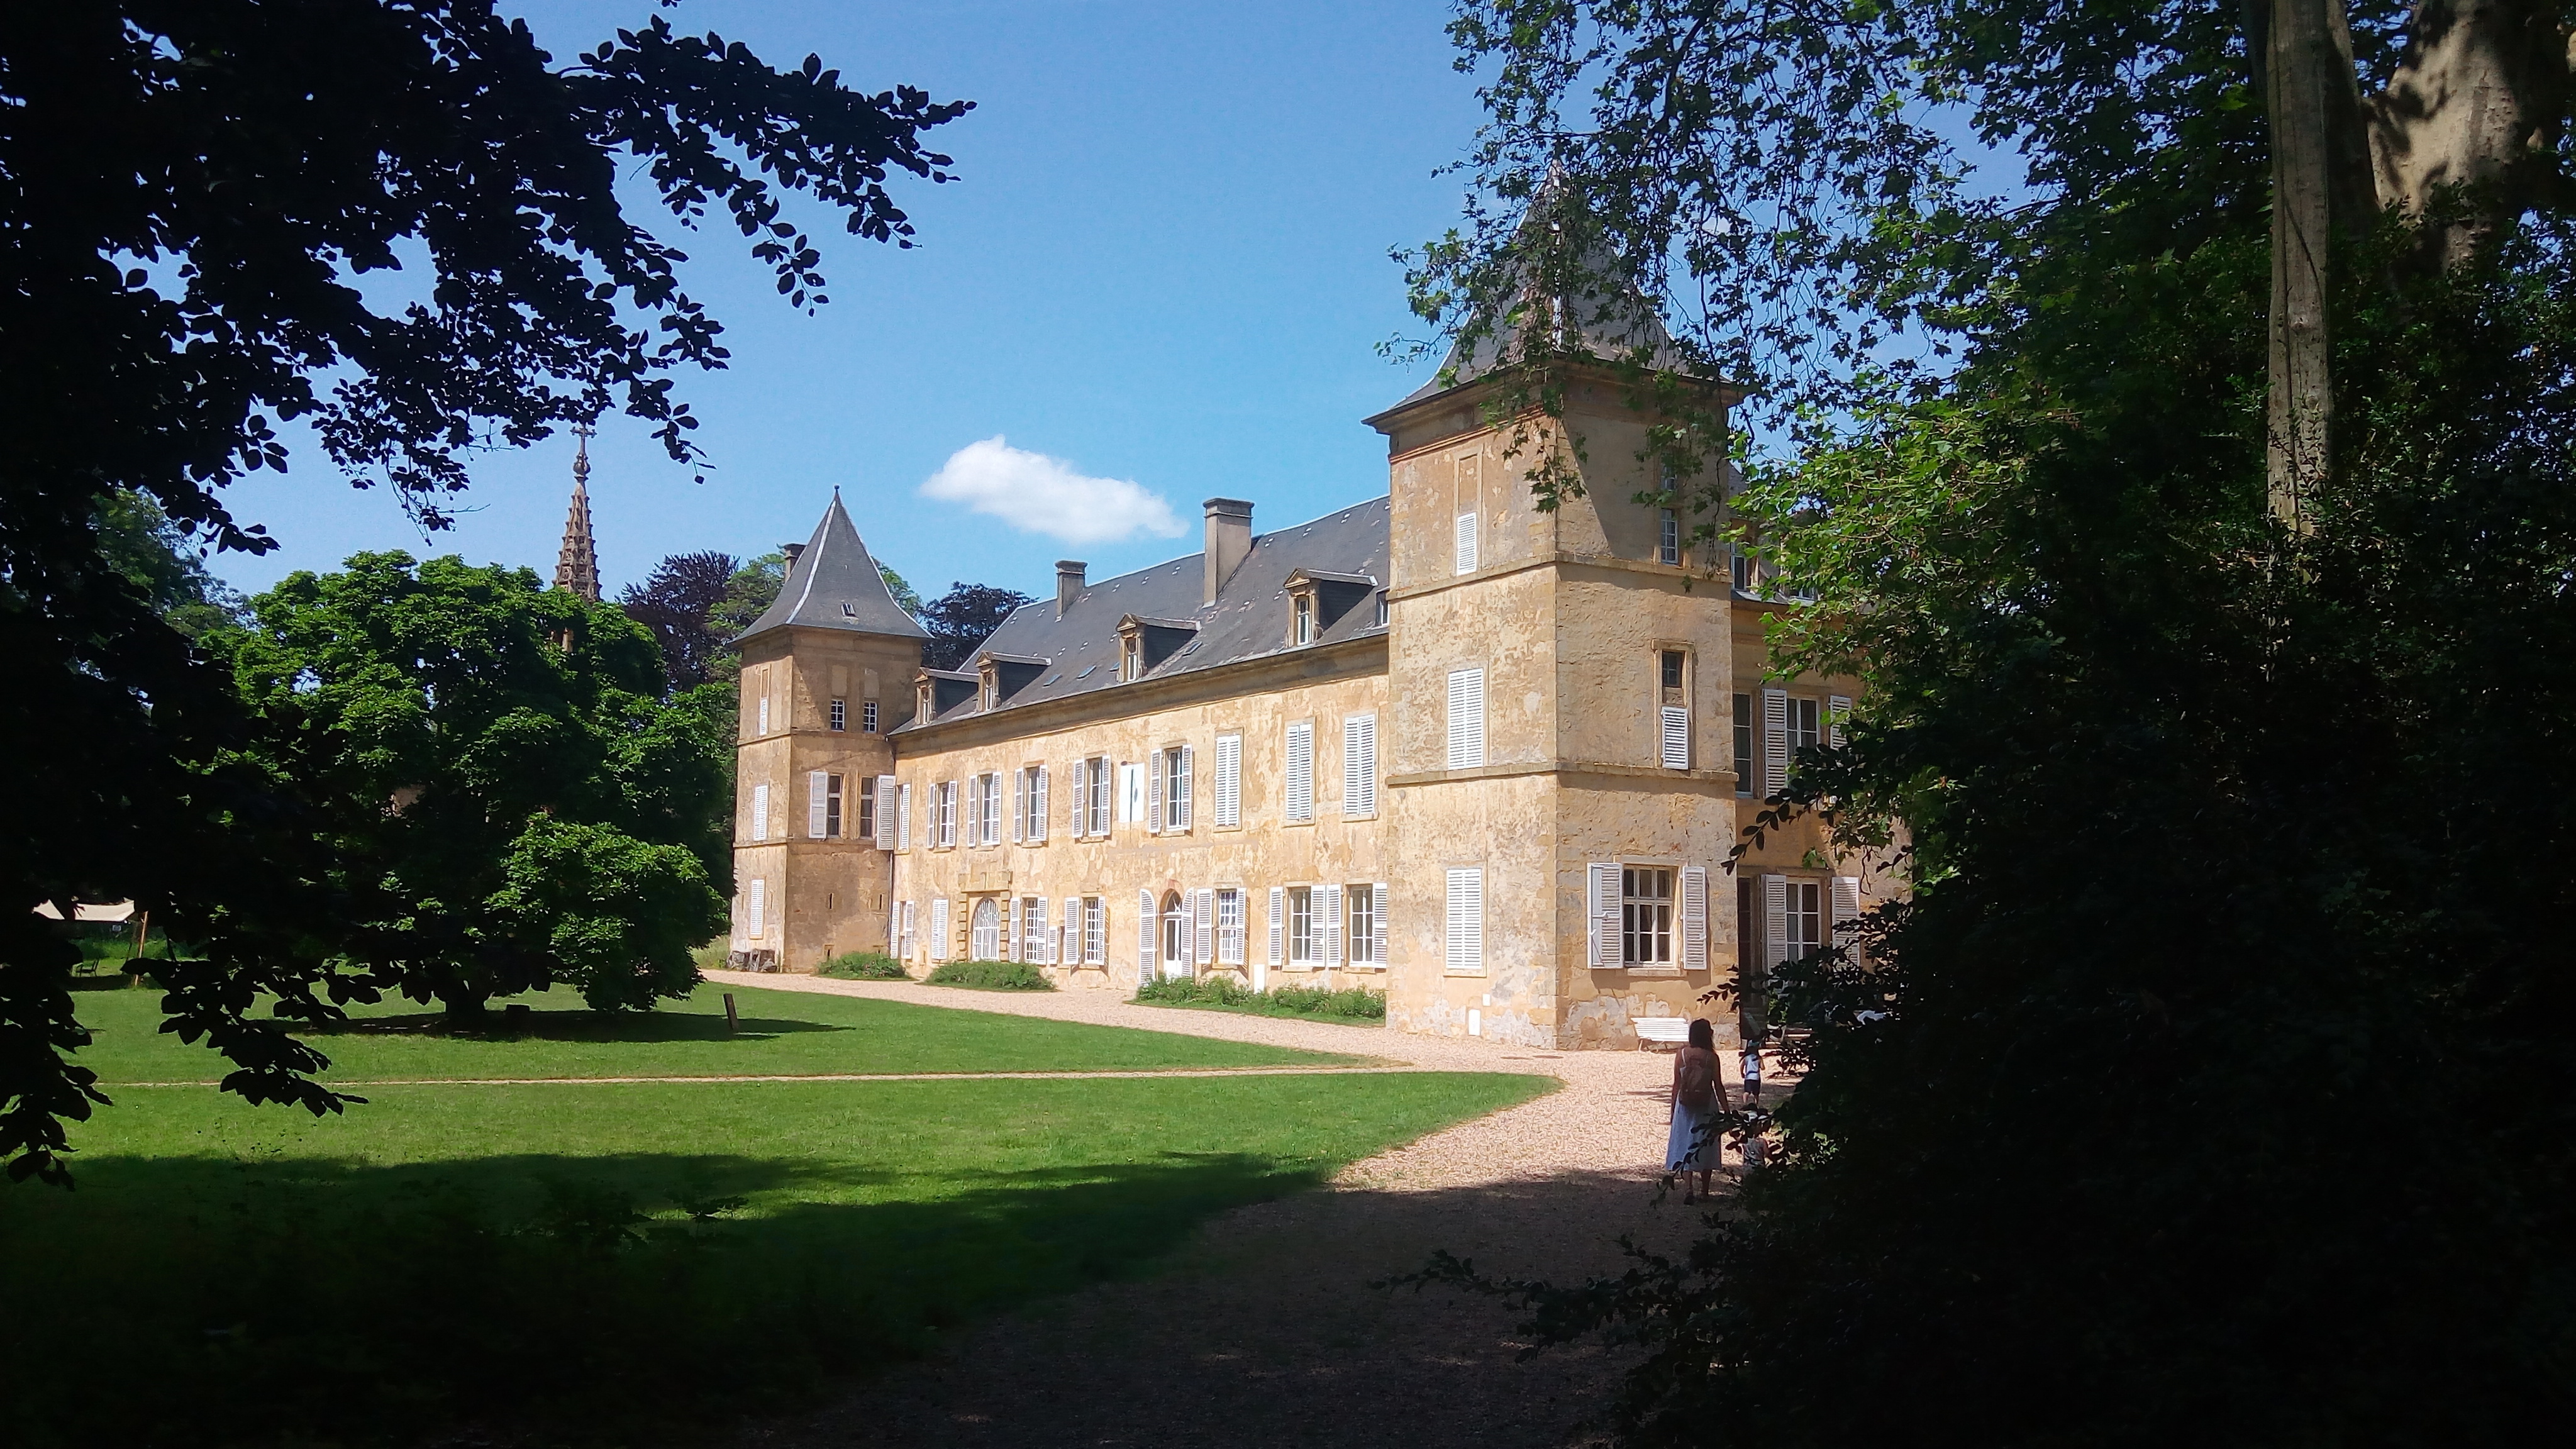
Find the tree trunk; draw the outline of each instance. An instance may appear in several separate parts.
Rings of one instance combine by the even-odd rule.
[[[2366,105],[2374,182],[2379,203],[2421,219],[2444,187],[2475,187],[2463,213],[2427,230],[2423,254],[2426,264],[2448,268],[2473,257],[2505,221],[2538,199],[2555,178],[2553,155],[2567,118],[2575,50],[2555,5],[2536,0],[2421,0],[2410,19],[2407,45],[2387,89]]]
[[[2342,0],[2271,0],[2264,42],[2266,91],[2274,184],[2267,410],[2267,490],[2271,513],[2297,533],[2313,527],[2311,500],[2331,469],[2332,393],[2328,304],[2335,229],[2367,227],[2375,200],[2370,181],[2367,140]]]

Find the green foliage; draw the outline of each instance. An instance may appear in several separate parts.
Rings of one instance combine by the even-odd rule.
[[[817,975],[839,979],[899,981],[911,979],[901,961],[882,953],[868,952],[850,952],[831,958],[817,968]]]
[[[1203,977],[1160,977],[1140,987],[1134,999],[1144,1003],[1236,1011],[1252,1014],[1347,1022],[1384,1022],[1386,1009],[1384,993],[1357,986],[1333,990],[1318,986],[1279,986],[1258,993],[1222,974]]]
[[[1770,821],[1819,811],[1847,846],[1888,852],[1915,892],[1862,924],[1857,947],[1784,969],[1770,1002],[1809,1072],[1775,1119],[1738,1115],[1776,1149],[1701,1241],[1591,1284],[1493,1283],[1452,1262],[1435,1275],[1515,1297],[1548,1343],[1604,1332],[1640,1354],[1618,1409],[1631,1442],[1822,1446],[1954,1437],[1990,1445],[2141,1444],[2217,1434],[2251,1443],[2532,1442],[2530,1407],[2576,1400],[2566,1283],[2576,1282],[2576,1002],[2555,928],[2576,900],[2559,862],[2576,843],[2576,612],[2576,238],[2563,199],[2506,227],[2494,253],[2435,276],[2397,264],[2420,249],[2402,226],[2339,242],[2334,322],[2338,472],[2319,489],[2314,535],[2293,538],[2266,518],[2263,421],[2269,230],[2259,109],[2247,111],[2230,11],[2019,5],[1869,13],[1924,45],[1923,76],[1951,75],[2041,184],[1978,215],[1881,215],[1869,242],[1911,262],[1873,281],[1940,303],[1958,344],[1949,372],[1892,381],[1844,357],[1847,414],[1810,413],[1802,457],[1754,467],[1741,507],[1808,606],[1778,616],[1770,668],[1863,673],[1869,686],[1843,748],[1806,751]],[[1619,10],[1608,123],[1582,137],[1640,198],[1622,222],[1649,252],[1695,212],[1656,208],[1653,177],[1727,155],[1746,113],[1786,120],[1808,97],[1734,78],[1660,136],[1662,93],[1619,87],[1729,33],[1693,7]],[[1521,56],[1552,96],[1573,80],[1537,49]],[[1836,115],[1810,142],[1870,135]]]
[[[1018,962],[973,960],[948,961],[936,967],[923,979],[929,984],[998,990],[1053,991],[1057,987],[1035,967]]]
[[[330,824],[347,911],[343,952],[366,985],[472,1012],[488,997],[569,982],[599,1009],[640,1007],[687,991],[697,978],[689,948],[722,928],[731,875],[723,793],[731,723],[705,706],[712,687],[662,703],[660,662],[648,634],[614,609],[540,587],[533,572],[388,553],[355,555],[341,575],[294,574],[251,602],[253,626],[222,641],[262,728],[256,756],[282,789],[301,792]]]
[[[917,616],[930,637],[924,648],[925,668],[956,669],[1017,609],[1032,602],[1031,597],[997,586],[956,582],[949,592],[917,608]]]
[[[741,564],[731,556],[715,550],[665,556],[640,583],[628,584],[617,599],[621,611],[651,632],[662,653],[669,691],[678,694],[716,679],[715,667],[727,638],[713,624],[714,611],[726,601]]]
[[[287,1026],[336,1010],[325,972],[360,862],[329,858],[331,827],[249,765],[230,673],[190,645],[222,631],[162,597],[162,563],[135,570],[116,490],[150,501],[172,531],[218,548],[263,552],[275,542],[221,501],[230,481],[289,465],[283,422],[307,426],[334,468],[361,486],[386,485],[424,527],[439,528],[477,450],[525,445],[616,408],[648,424],[675,460],[694,463],[696,419],[671,374],[723,364],[722,327],[680,283],[680,254],[628,208],[639,200],[694,229],[713,209],[798,308],[822,303],[821,250],[780,212],[790,191],[822,203],[853,236],[907,245],[913,226],[888,189],[893,173],[944,182],[948,163],[923,138],[967,109],[904,87],[864,94],[816,60],[775,71],[744,46],[649,19],[577,58],[550,56],[488,0],[318,5],[15,6],[0,31],[0,216],[12,241],[0,308],[12,446],[0,463],[0,667],[18,692],[0,719],[0,757],[25,763],[0,788],[0,876],[18,892],[0,911],[0,1150],[14,1174],[63,1179],[64,1128],[98,1103],[78,1067],[68,945],[29,925],[35,904],[134,899],[207,954],[169,984],[175,1029],[216,1041],[235,1061],[229,1091],[332,1110]],[[286,1020],[246,1017],[264,991],[289,1001]]]

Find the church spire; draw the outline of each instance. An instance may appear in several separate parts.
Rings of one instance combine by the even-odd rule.
[[[593,430],[587,426],[576,426],[573,431],[579,441],[573,466],[574,484],[554,581],[555,587],[567,589],[594,603],[601,601],[599,571],[586,486],[590,468],[586,450],[587,440]]]

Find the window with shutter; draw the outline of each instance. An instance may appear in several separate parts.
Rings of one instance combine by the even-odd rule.
[[[1150,754],[1147,761],[1148,793],[1147,823],[1148,833],[1161,833],[1164,810],[1164,751],[1157,750]]]
[[[1764,716],[1764,777],[1761,792],[1765,797],[1774,796],[1785,790],[1790,757],[1788,735],[1789,699],[1784,689],[1766,688],[1762,692]]]
[[[1106,965],[1105,953],[1107,929],[1106,903],[1105,896],[1084,898],[1083,945],[1083,959],[1086,965]]]
[[[761,841],[767,839],[769,788],[766,784],[756,784],[751,791],[751,802],[750,840]]]
[[[1286,923],[1285,888],[1273,886],[1269,892],[1269,942],[1267,956],[1268,963],[1274,966],[1284,964],[1286,948]]]
[[[1389,964],[1388,944],[1391,898],[1389,884],[1380,882],[1372,885],[1372,916],[1370,924],[1373,940],[1371,960],[1383,968]]]
[[[1107,837],[1110,832],[1112,808],[1113,779],[1110,760],[1107,756],[1094,759],[1090,832],[1095,837]]]
[[[899,929],[897,939],[897,953],[899,958],[909,960],[917,950],[917,925],[916,902],[902,900],[899,904]]]
[[[1139,890],[1138,945],[1139,988],[1154,981],[1156,973],[1156,930],[1157,914],[1153,893],[1149,890]]]
[[[1214,925],[1214,892],[1212,888],[1198,888],[1193,894],[1194,962],[1199,965],[1211,964],[1215,958]]]
[[[930,958],[935,961],[946,960],[952,947],[951,928],[951,901],[946,897],[933,899],[931,906],[931,923]]]
[[[1673,871],[1655,867],[1623,865],[1621,869],[1621,965],[1634,968],[1667,968],[1673,963]]]
[[[1242,743],[1240,735],[1219,735],[1215,741],[1214,826],[1220,829],[1235,828],[1241,824],[1240,804]]]
[[[1857,876],[1835,876],[1832,881],[1832,942],[1843,942],[1861,914],[1860,881]]]
[[[1681,953],[1683,970],[1690,972],[1705,972],[1709,966],[1708,874],[1705,866],[1685,866],[1681,873]]]
[[[1311,721],[1298,721],[1287,725],[1284,768],[1285,792],[1283,819],[1290,823],[1309,823],[1314,819],[1313,798],[1313,727]]]
[[[1677,566],[1681,561],[1681,546],[1680,527],[1675,509],[1663,508],[1658,510],[1658,531],[1657,562]]]
[[[1315,913],[1315,891],[1311,886],[1287,887],[1287,954],[1290,965],[1311,966],[1321,958]]]
[[[808,839],[825,839],[826,813],[826,773],[817,771],[809,773],[809,806]]]
[[[911,845],[911,810],[913,787],[907,782],[899,786],[897,800],[896,841],[898,849],[908,850]]]
[[[1479,974],[1484,970],[1482,900],[1483,872],[1481,868],[1451,868],[1446,871],[1446,920],[1445,945],[1446,970],[1452,973]]]
[[[1690,768],[1689,711],[1684,707],[1662,706],[1660,710],[1662,766],[1667,769],[1686,770]]]
[[[1347,952],[1350,963],[1355,966],[1381,964],[1376,949],[1379,888],[1372,885],[1354,884],[1346,887],[1344,908],[1347,925]]]
[[[1172,754],[1173,774],[1166,794],[1171,802],[1170,823],[1173,830],[1184,832],[1191,831],[1193,824],[1194,747],[1184,745]]]
[[[748,928],[745,934],[748,938],[758,939],[764,936],[765,891],[766,879],[754,878],[747,883],[745,893],[745,912]]]
[[[1615,969],[1620,966],[1621,896],[1621,867],[1615,862],[1592,862],[1587,864],[1587,922],[1588,966],[1592,969]]]
[[[1736,693],[1732,695],[1733,764],[1736,777],[1736,794],[1749,797],[1754,793],[1756,781],[1755,719],[1752,694]]]
[[[1010,776],[1010,838],[1013,844],[1025,843],[1029,803],[1029,780],[1025,769],[1015,769]]]
[[[1374,713],[1348,717],[1344,722],[1342,814],[1347,818],[1373,817],[1376,812],[1377,779]]]
[[[1826,743],[1832,748],[1841,749],[1844,743],[1844,724],[1852,703],[1848,696],[1828,696],[1827,703]]]
[[[1485,764],[1485,690],[1484,669],[1477,667],[1450,672],[1448,678],[1447,769],[1479,768]]]
[[[1471,511],[1458,514],[1454,522],[1454,573],[1462,575],[1474,572],[1478,566],[1479,544],[1479,515]]]
[[[881,775],[874,778],[872,832],[879,850],[894,849],[900,826],[899,787],[895,776]]]
[[[1243,965],[1246,961],[1246,948],[1243,893],[1239,888],[1220,888],[1216,893],[1217,962],[1222,965]]]
[[[1766,972],[1788,959],[1788,879],[1780,875],[1761,876],[1764,921],[1761,952],[1759,958]]]
[[[1343,961],[1344,949],[1342,905],[1343,895],[1341,886],[1325,886],[1320,889],[1321,900],[1318,913],[1323,930],[1323,961],[1329,966],[1338,965]]]
[[[1002,832],[1003,777],[998,773],[987,775],[983,841],[987,846],[1000,844]]]
[[[1040,764],[1035,771],[1035,798],[1031,813],[1029,834],[1032,841],[1043,842],[1048,838],[1049,820],[1049,771],[1046,765]]]

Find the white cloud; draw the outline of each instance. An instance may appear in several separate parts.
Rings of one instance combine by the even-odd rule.
[[[999,435],[958,449],[919,490],[924,497],[967,504],[974,511],[1002,518],[1023,531],[1045,534],[1070,543],[1117,541],[1141,532],[1163,537],[1181,537],[1186,531],[1167,500],[1132,481],[1085,476],[1061,459],[1012,447]]]

